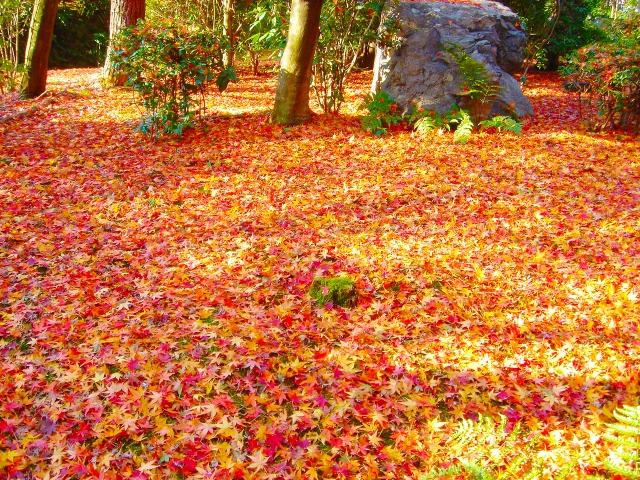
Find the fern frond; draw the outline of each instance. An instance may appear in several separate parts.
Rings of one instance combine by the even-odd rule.
[[[608,458],[604,462],[605,467],[612,472],[623,477],[631,479],[640,479],[640,471],[615,462],[612,458]]]
[[[454,142],[461,144],[466,144],[471,137],[473,129],[473,123],[468,113],[464,112],[454,133]]]
[[[432,472],[428,473],[423,476],[418,479],[420,480],[428,480],[444,478],[449,477],[454,477],[460,475],[464,473],[464,468],[460,465],[456,465],[446,468],[439,468]]]
[[[518,136],[522,134],[523,125],[512,118],[507,116],[495,116],[490,119],[479,122],[480,129],[495,128],[499,131],[503,130],[508,131],[515,132]]]
[[[616,409],[613,414],[616,419],[620,422],[635,426],[640,427],[640,406],[636,406],[634,407],[625,405]]]
[[[516,478],[516,474],[527,461],[527,456],[521,454],[512,461],[509,464],[505,472],[498,476],[497,480],[507,479],[512,478]]]
[[[473,479],[478,480],[495,480],[490,471],[484,467],[473,462],[461,461],[461,466],[465,469],[467,473],[471,474]]]
[[[632,448],[640,448],[640,442],[629,439],[622,436],[614,435],[610,433],[606,433],[602,435],[603,439],[617,445],[621,445],[626,446]],[[631,435],[635,436],[640,434],[636,433],[625,433],[619,428],[615,428],[615,430],[618,433],[622,435]],[[614,428],[610,427],[612,431]],[[615,427],[620,427],[619,425]]]
[[[486,65],[472,57],[457,44],[449,43],[443,48],[452,57],[461,73],[464,80],[460,87],[463,94],[484,103],[490,102],[501,93],[502,88],[496,81],[492,79]]]
[[[542,459],[538,458],[533,464],[529,472],[526,473],[522,478],[522,480],[537,480],[541,479],[544,472],[543,467],[544,463]]]
[[[632,452],[629,452],[622,450],[623,451],[615,452],[615,456],[619,458],[621,460],[625,462],[636,462],[640,461],[640,452],[636,451]]]
[[[579,457],[575,457],[571,463],[567,464],[561,469],[559,473],[555,478],[555,480],[565,480],[565,479],[578,463],[579,461]]]
[[[620,423],[607,423],[608,430],[602,437],[607,441],[619,447],[610,451],[609,458],[604,461],[604,465],[606,469],[624,478],[636,479],[640,479],[640,406],[624,406],[616,409],[613,414],[614,418]]]
[[[606,424],[609,429],[619,433],[623,435],[627,435],[640,436],[640,427],[634,425],[626,424]]]
[[[435,116],[426,116],[428,117],[423,117],[417,120],[414,126],[415,131],[422,134],[426,134],[436,130],[444,127],[441,117],[439,122]]]
[[[476,422],[466,419],[460,422],[457,429],[450,437],[448,441],[451,445],[453,452],[462,452],[457,457],[457,465],[444,469],[438,469],[423,476],[419,480],[424,480],[448,477],[458,475],[470,480],[540,480],[545,477],[543,467],[545,461],[536,454],[541,449],[538,445],[540,437],[536,436],[528,440],[523,435],[520,424],[516,423],[511,431],[507,433],[507,418],[501,415],[500,424],[488,417],[480,416]],[[578,460],[577,457],[573,462],[565,466],[559,473],[555,480],[564,480],[573,470]]]

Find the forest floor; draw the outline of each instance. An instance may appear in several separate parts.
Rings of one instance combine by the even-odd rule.
[[[579,456],[569,479],[599,472],[608,450],[602,435],[616,406],[638,404],[640,372],[640,223],[640,140],[622,132],[591,134],[579,129],[576,98],[562,91],[560,77],[534,73],[526,93],[535,107],[536,118],[526,120],[523,134],[476,133],[466,145],[455,145],[450,134],[425,137],[400,130],[377,138],[361,130],[357,108],[371,79],[367,73],[353,77],[341,116],[318,115],[307,125],[289,128],[266,123],[275,90],[275,76],[245,74],[223,94],[211,93],[205,127],[153,143],[134,130],[140,115],[129,89],[103,90],[96,85],[98,70],[50,71],[49,95],[25,102],[7,94],[0,99],[0,451],[0,478],[334,478],[413,478],[471,453],[446,443],[462,419],[505,415],[509,428],[521,421],[520,447],[536,433],[541,441],[529,458],[543,461],[545,479]],[[307,295],[315,276],[350,276],[358,285],[359,301],[355,308],[319,307]]]

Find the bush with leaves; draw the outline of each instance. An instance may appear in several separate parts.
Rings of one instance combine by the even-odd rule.
[[[156,138],[163,133],[180,135],[186,126],[191,126],[196,115],[205,111],[204,94],[210,84],[215,81],[220,91],[224,91],[230,81],[236,80],[232,69],[225,69],[223,65],[223,52],[230,47],[223,37],[215,36],[209,31],[192,26],[169,24],[148,24],[140,23],[136,26],[127,29],[116,39],[113,57],[114,66],[120,72],[128,77],[128,83],[140,97],[145,113],[139,128],[146,135]]]
[[[632,12],[611,23],[607,31],[607,40],[581,49],[571,57],[567,66],[563,69],[563,73],[572,79],[571,85],[585,85],[578,92],[578,100],[581,104],[580,112],[585,115],[582,119],[590,130],[597,131],[619,127],[634,127],[637,134],[640,130],[640,13]]]
[[[313,81],[312,86],[318,101],[324,112],[337,113],[344,100],[344,83],[347,77],[352,70],[365,46],[370,42],[375,42],[377,38],[377,28],[380,22],[380,15],[385,2],[381,0],[335,0],[331,2],[324,2],[321,21],[320,34],[313,64]]]
[[[260,58],[265,52],[272,56],[285,48],[287,36],[287,6],[280,0],[257,0],[244,9],[236,11],[238,18],[238,47],[240,52],[248,56],[254,74],[258,74]]]
[[[398,109],[397,104],[393,101],[389,95],[381,91],[366,96],[360,108],[361,110],[366,109],[368,113],[361,118],[363,129],[375,135],[382,135],[388,132],[387,128],[392,125],[396,125],[403,121],[404,117]]]

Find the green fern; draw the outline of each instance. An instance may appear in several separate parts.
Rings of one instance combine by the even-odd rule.
[[[609,457],[604,463],[606,469],[625,478],[634,479],[640,479],[640,406],[624,406],[616,409],[613,414],[618,423],[606,424],[608,428],[607,432],[603,435],[603,439],[615,445],[615,450],[610,451]]]
[[[474,127],[473,122],[468,112],[460,109],[460,118],[452,120],[452,123],[458,123],[457,127],[454,133],[454,142],[461,144],[466,144],[471,137]]]
[[[502,92],[502,87],[493,80],[485,64],[473,58],[458,45],[450,43],[444,49],[454,60],[463,77],[463,81],[460,87],[462,94],[481,103],[487,103],[492,101]]]
[[[431,132],[442,129],[450,130],[449,124],[444,121],[443,117],[436,112],[432,110],[429,115],[420,117],[415,121],[414,128],[416,132],[423,134],[431,133]]]
[[[528,440],[524,439],[518,422],[510,433],[506,433],[507,419],[503,415],[499,424],[487,417],[481,416],[477,422],[464,420],[460,423],[456,432],[450,437],[449,441],[452,445],[452,450],[460,453],[455,464],[447,468],[438,468],[422,476],[419,480],[426,480],[462,476],[466,479],[477,480],[501,480],[516,479],[532,480],[541,479],[543,475],[543,464],[541,460],[532,460],[539,449],[537,436]],[[575,467],[577,459],[565,466],[556,476],[556,480],[563,480]]]
[[[508,131],[515,132],[518,136],[522,134],[523,125],[512,118],[507,116],[495,116],[490,119],[479,122],[479,126],[481,130],[488,128],[495,128],[499,131],[503,130]]]

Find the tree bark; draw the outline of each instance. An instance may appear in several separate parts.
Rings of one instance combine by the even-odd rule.
[[[34,98],[45,92],[46,88],[49,55],[59,0],[36,0],[33,9],[25,58],[25,68],[21,83],[20,93],[23,98]]]
[[[225,68],[229,68],[233,67],[235,52],[235,40],[234,17],[234,9],[233,0],[224,0],[224,6],[223,25],[224,33],[227,37],[231,48],[225,52],[223,60]]]
[[[137,21],[145,18],[145,0],[111,0],[109,36],[109,44],[103,72],[103,78],[102,82],[105,87],[123,86],[127,79],[122,75],[117,75],[114,69],[110,58],[113,46],[114,37],[127,27],[136,25]]]
[[[309,106],[309,99],[313,60],[318,38],[321,12],[323,0],[292,0],[288,38],[284,53],[282,57],[274,108],[271,114],[271,122],[284,125],[294,125],[303,123],[311,119],[311,112]]]

